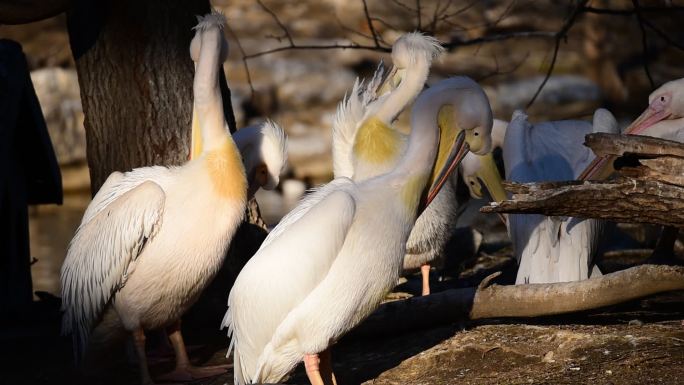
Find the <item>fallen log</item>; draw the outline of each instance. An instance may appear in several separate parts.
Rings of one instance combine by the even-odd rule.
[[[367,319],[352,332],[350,336],[381,336],[394,335],[413,330],[419,330],[469,319],[520,317],[532,317],[563,314],[595,309],[621,303],[659,293],[684,289],[684,267],[643,265],[595,278],[574,282],[546,284],[514,285],[487,285],[499,274],[494,274],[484,279],[478,288],[451,289],[439,293],[386,303],[382,305]]]

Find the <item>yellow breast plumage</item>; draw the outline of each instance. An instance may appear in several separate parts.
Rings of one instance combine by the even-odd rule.
[[[216,193],[221,197],[239,200],[246,200],[247,189],[247,185],[244,167],[241,157],[234,143],[230,140],[226,140],[221,146],[207,153],[205,160],[205,164]]]
[[[402,147],[402,140],[401,135],[379,119],[375,117],[371,117],[365,121],[359,129],[355,137],[353,149],[355,156],[364,161],[374,163],[384,163],[394,161],[398,156]]]

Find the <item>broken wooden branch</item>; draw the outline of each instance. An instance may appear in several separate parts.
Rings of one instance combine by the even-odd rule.
[[[570,313],[609,306],[667,291],[684,290],[684,268],[668,266],[644,265],[582,281],[562,283],[500,286],[496,285],[486,286],[486,278],[480,288],[453,289],[434,294],[386,303],[382,305],[350,334],[354,336],[384,336],[472,319],[519,317],[532,317]]]
[[[511,200],[491,204],[482,208],[482,212],[537,214],[552,216],[569,216],[587,218],[596,218],[621,222],[647,223],[678,227],[684,227],[684,144],[652,137],[598,133],[587,135],[585,142],[597,155],[608,157],[615,162],[619,178],[606,181],[591,181],[545,182],[520,184],[512,183],[503,183],[506,189],[514,194]]]
[[[638,154],[644,157],[670,156],[684,158],[684,144],[674,141],[645,136],[635,135],[626,135],[602,133],[594,133],[586,136],[584,145],[590,148],[598,156],[609,156],[607,155],[620,156],[630,154]]]
[[[596,218],[621,222],[630,222],[647,223],[679,227],[684,227],[684,188],[657,181],[629,178],[621,178],[616,180],[597,182],[548,183],[504,184],[505,189],[515,192],[512,199],[482,207],[480,212],[489,213],[534,213],[552,216],[569,216],[585,218]]]

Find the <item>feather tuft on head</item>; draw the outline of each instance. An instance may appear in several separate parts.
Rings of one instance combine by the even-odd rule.
[[[270,143],[271,149],[271,153],[277,156],[276,162],[280,164],[280,172],[283,171],[287,162],[288,152],[287,137],[283,128],[278,124],[268,118],[261,126],[261,133],[264,139]]]
[[[226,19],[224,15],[219,11],[214,9],[212,12],[204,16],[197,16],[198,24],[192,29],[196,31],[203,32],[215,26],[222,30],[226,24]]]
[[[395,63],[403,61],[409,62],[421,54],[426,60],[431,61],[437,58],[445,51],[440,42],[434,37],[425,35],[419,32],[410,32],[400,37],[394,44],[392,56]]]

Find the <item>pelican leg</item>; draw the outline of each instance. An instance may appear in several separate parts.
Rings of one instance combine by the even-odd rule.
[[[336,379],[333,370],[332,365],[332,361],[331,352],[329,348],[319,354],[320,360],[320,366],[322,378],[324,378],[329,384],[333,385],[337,385]]]
[[[223,365],[203,367],[195,367],[190,362],[181,332],[180,320],[169,328],[169,339],[174,349],[176,357],[176,367],[172,372],[162,375],[160,379],[166,381],[178,381],[182,382],[191,381],[198,379],[217,376],[226,373],[230,365]]]
[[[147,362],[145,350],[145,336],[144,331],[141,327],[133,331],[133,337],[137,355],[138,356],[138,360],[141,379],[141,385],[147,385],[154,384],[151,378],[148,367]]]
[[[306,373],[311,385],[337,385],[336,380],[332,371],[331,356],[328,348],[319,354],[306,354],[304,357],[304,361]]]
[[[429,295],[430,293],[429,277],[430,271],[431,266],[429,264],[425,264],[421,266],[422,286],[422,295]]]

